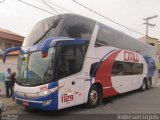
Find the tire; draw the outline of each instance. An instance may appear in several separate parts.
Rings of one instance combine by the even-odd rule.
[[[141,92],[146,90],[146,80],[144,79],[140,88],[140,90]]]
[[[94,85],[92,85],[89,91],[87,104],[85,105],[89,108],[93,108],[97,106],[99,101],[99,97],[100,97],[97,87]]]
[[[146,86],[147,91],[148,90],[151,89],[151,84],[152,86],[151,79],[147,79]]]

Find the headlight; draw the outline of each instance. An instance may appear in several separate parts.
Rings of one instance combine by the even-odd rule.
[[[48,90],[46,91],[39,92],[39,96],[46,96],[50,94]]]
[[[46,96],[54,92],[59,88],[57,87],[55,88],[53,88],[48,90],[42,91],[38,93],[40,95],[38,96],[44,97],[42,96]]]

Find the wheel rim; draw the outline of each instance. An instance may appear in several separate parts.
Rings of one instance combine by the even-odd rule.
[[[98,95],[97,91],[93,90],[90,92],[90,100],[92,104],[96,104],[96,103],[98,99]]]

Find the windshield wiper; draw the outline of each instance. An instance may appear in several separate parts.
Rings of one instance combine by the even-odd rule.
[[[34,44],[35,45],[36,44],[44,38],[51,29],[55,29],[59,23],[62,18],[59,18],[54,21],[52,22],[54,22],[50,28],[37,40]]]

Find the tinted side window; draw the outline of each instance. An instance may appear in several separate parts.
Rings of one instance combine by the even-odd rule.
[[[132,71],[132,67],[134,63],[128,62],[123,62],[123,75],[132,75],[133,74]]]
[[[67,46],[63,46],[61,49],[59,56],[60,60],[59,58],[59,70],[58,74],[59,78],[63,78],[63,77],[71,75],[75,73],[76,72],[75,68],[76,70],[76,64],[75,66],[76,62],[76,54],[74,48]]]
[[[61,46],[60,51],[58,62],[59,63],[58,68],[59,68],[58,77],[60,79],[74,74],[80,72],[83,66],[85,56],[86,52],[86,46],[88,46],[88,44],[86,45],[82,45],[84,46],[78,45],[67,45]]]
[[[118,76],[123,75],[123,63],[119,61],[115,61],[115,62],[112,68],[112,75],[114,76]]]
[[[137,63],[135,64],[133,64],[132,69],[132,73],[135,74],[142,74],[143,72],[143,64]]]
[[[96,40],[95,45],[95,47],[106,46],[108,45],[107,40],[108,38],[106,36],[107,32],[106,34],[107,31],[105,29],[101,28],[99,28]]]
[[[121,61],[115,61],[112,68],[112,76],[116,76],[127,75],[136,75],[144,73],[143,72],[143,64],[141,63],[125,62]]]
[[[97,69],[96,69],[98,62],[94,63],[91,65],[90,71],[90,75],[91,77],[95,77]]]
[[[82,46],[81,48],[80,46],[76,48],[76,72],[82,71],[81,70],[83,65],[85,54],[83,54],[83,51]]]

